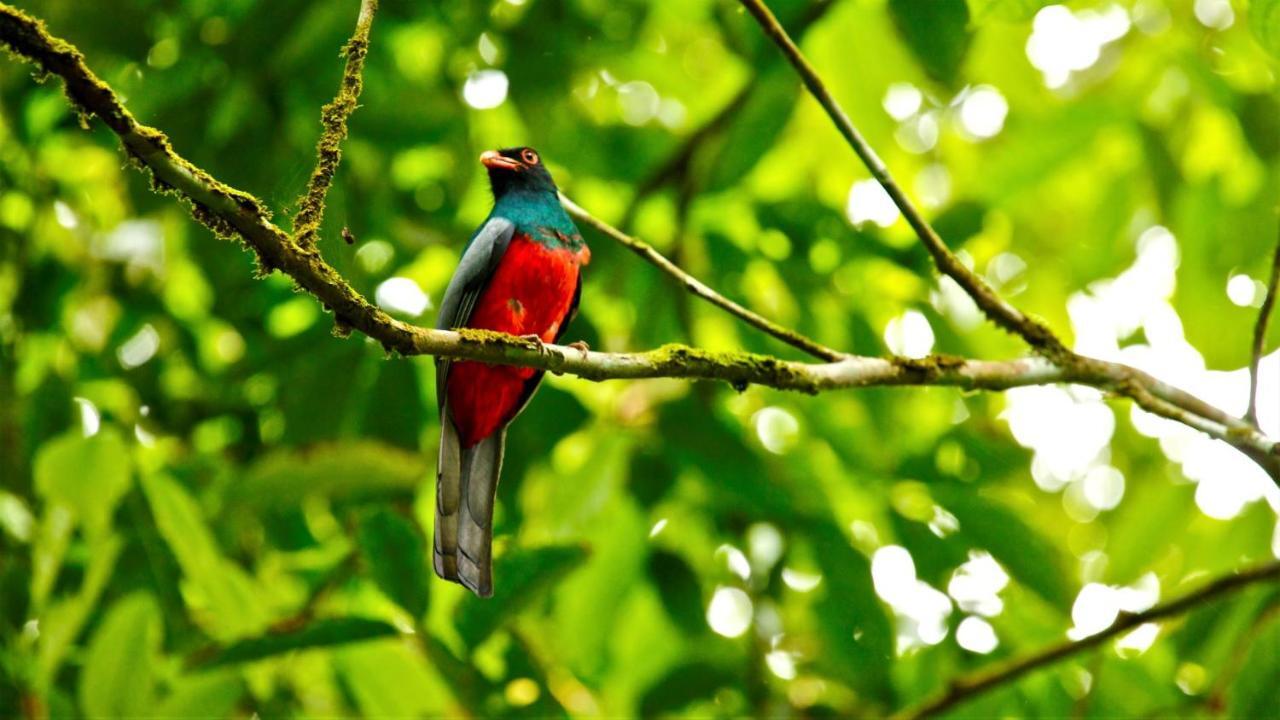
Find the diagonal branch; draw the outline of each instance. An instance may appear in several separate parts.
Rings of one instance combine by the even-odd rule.
[[[1126,365],[1084,358],[1064,365],[1043,357],[1008,361],[977,361],[941,356],[918,360],[845,356],[752,314],[707,288],[705,297],[756,326],[803,349],[832,356],[832,363],[799,363],[744,352],[714,353],[675,344],[644,353],[586,353],[560,346],[534,347],[516,337],[471,330],[458,333],[422,328],[397,320],[354,291],[312,247],[302,247],[270,220],[270,215],[259,199],[223,184],[176,153],[162,132],[137,122],[110,88],[95,76],[76,47],[49,34],[41,22],[0,2],[0,43],[20,58],[63,79],[70,104],[85,115],[99,117],[120,138],[127,156],[150,175],[159,190],[172,193],[190,205],[194,218],[222,237],[240,236],[257,257],[263,271],[280,269],[333,313],[340,331],[356,330],[378,341],[387,351],[407,355],[436,355],[537,368],[595,380],[667,377],[726,381],[741,389],[749,383],[805,393],[879,385],[942,385],[995,391],[1026,385],[1066,382],[1082,384],[1138,398],[1155,397],[1142,407],[1207,433],[1280,468],[1280,445],[1246,425],[1244,431],[1220,419],[1226,416],[1199,401],[1178,403],[1170,399],[1191,397]],[[622,243],[689,285],[706,288],[644,243],[622,233],[569,203],[576,217]]]
[[[1257,400],[1260,363],[1265,351],[1266,336],[1271,316],[1277,300],[1276,296],[1280,285],[1280,240],[1278,240],[1273,257],[1266,295],[1260,308],[1254,331],[1250,367],[1250,380],[1249,401],[1245,419],[1256,427],[1258,422],[1257,415]]]
[[[817,358],[832,361],[842,358],[845,354],[816,342],[798,332],[790,330],[756,313],[725,297],[676,265],[643,240],[629,235],[596,218],[561,193],[560,199],[567,212],[577,220],[593,228],[614,240],[677,280],[690,292],[770,335]]]
[[[952,680],[947,690],[917,706],[901,711],[893,716],[897,720],[914,720],[938,715],[989,691],[1012,682],[1027,674],[1099,645],[1108,640],[1139,626],[1179,615],[1215,599],[1237,592],[1258,583],[1280,581],[1280,562],[1274,562],[1216,579],[1193,592],[1140,613],[1123,615],[1106,630],[1079,640],[1060,643],[1020,658]]]
[[[354,34],[342,50],[346,60],[339,91],[333,101],[322,108],[321,121],[323,129],[316,148],[317,162],[309,181],[306,193],[299,200],[299,209],[293,220],[293,234],[298,245],[305,248],[315,244],[325,209],[325,199],[341,159],[341,144],[347,136],[347,120],[356,107],[363,87],[362,72],[368,49],[371,26],[378,6],[378,0],[362,0]]]
[[[768,36],[777,44],[811,93],[828,114],[839,131],[874,177],[888,194],[932,256],[940,272],[952,278],[970,295],[989,318],[1003,329],[1021,336],[1034,348],[1051,359],[1056,359],[1070,352],[1048,327],[1038,320],[1026,315],[1003,299],[982,279],[967,268],[947,247],[941,238],[896,182],[886,166],[856,128],[791,38],[762,0],[740,0],[743,6],[754,16]]]
[[[1089,375],[1116,365],[1079,355],[1065,346],[1044,323],[1023,313],[998,295],[984,280],[967,268],[949,248],[895,181],[887,167],[859,132],[791,38],[762,0],[740,0],[782,52],[859,158],[891,198],[931,255],[939,271],[955,280],[995,324],[1022,337],[1034,350],[1064,367],[1070,367],[1081,374]],[[1228,442],[1258,463],[1280,485],[1280,452],[1257,453],[1258,446],[1277,447],[1250,422],[1232,416],[1185,392],[1132,368],[1125,368],[1125,377],[1108,389],[1132,399],[1145,409],[1190,425]]]

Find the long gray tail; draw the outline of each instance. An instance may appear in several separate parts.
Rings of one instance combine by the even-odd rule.
[[[480,597],[492,597],[492,521],[494,502],[502,463],[505,441],[505,427],[472,447],[463,449],[451,418],[443,418],[439,458],[433,562],[436,573],[442,578],[460,583]]]

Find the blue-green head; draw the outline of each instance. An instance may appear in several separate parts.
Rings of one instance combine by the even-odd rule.
[[[479,160],[487,169],[492,191],[497,203],[510,193],[531,194],[548,194],[555,196],[557,188],[549,172],[543,164],[537,151],[529,147],[519,147],[484,151]]]

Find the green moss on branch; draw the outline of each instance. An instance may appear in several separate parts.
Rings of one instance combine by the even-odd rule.
[[[358,100],[363,88],[362,72],[369,45],[369,38],[373,17],[378,5],[377,0],[363,0],[355,33],[342,50],[346,61],[339,90],[334,100],[323,107],[321,115],[322,132],[317,142],[317,162],[309,181],[307,191],[298,201],[299,209],[293,220],[294,237],[299,247],[308,248],[315,243],[324,214],[326,197],[341,160],[341,147],[348,134],[347,121],[358,105]]]

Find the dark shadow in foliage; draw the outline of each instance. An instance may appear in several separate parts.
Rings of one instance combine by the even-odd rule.
[[[676,470],[662,452],[647,446],[642,446],[631,455],[628,477],[628,490],[641,506],[646,509],[652,509],[667,493],[675,482]]]
[[[501,511],[498,516],[495,534],[500,536],[506,528],[518,528],[522,521],[521,504],[518,500],[521,487],[530,465],[544,459],[550,453],[553,443],[574,433],[590,420],[591,415],[573,395],[543,382],[527,409],[511,425],[508,434],[502,474],[498,489],[498,495]],[[581,327],[576,321],[572,328]]]
[[[1078,590],[1067,570],[1067,561],[1060,551],[1007,507],[978,495],[971,487],[952,484],[931,486],[930,491],[935,499],[958,519],[959,525],[958,533],[975,547],[986,550],[1007,569],[1013,578],[1064,613],[1069,613]]]
[[[712,698],[723,687],[741,688],[743,683],[740,673],[706,662],[696,661],[675,667],[646,690],[638,703],[641,717],[652,718],[673,714],[695,701]]]
[[[256,638],[236,642],[228,646],[193,656],[187,664],[192,667],[208,668],[260,660],[294,651],[347,644],[377,638],[397,635],[399,630],[384,621],[362,618],[334,618],[316,620],[306,627],[296,631],[269,634]]]
[[[261,526],[272,546],[288,551],[297,551],[318,546],[317,541],[312,532],[303,509],[298,505],[281,505],[266,509],[261,516]]]
[[[669,617],[687,637],[696,637],[705,633],[708,629],[704,618],[701,588],[696,574],[680,555],[663,550],[656,550],[650,556],[647,569],[650,579],[658,590],[661,601]]]
[[[904,517],[895,510],[890,510],[888,514],[891,526],[899,543],[909,551],[914,561],[918,577],[937,587],[945,587],[952,571],[967,560],[967,552],[963,544],[939,537],[925,524]]]
[[[498,559],[494,568],[494,594],[492,598],[482,599],[469,595],[462,600],[456,611],[456,629],[468,647],[474,648],[521,610],[538,600],[564,575],[583,562],[588,554],[585,548],[578,546],[550,546],[533,549],[508,552]]]
[[[429,599],[429,584],[424,540],[416,526],[408,520],[388,509],[378,509],[363,519],[358,530],[358,541],[365,566],[380,590],[417,620],[425,613]]]
[[[868,560],[852,546],[842,531],[832,523],[820,520],[809,523],[809,533],[823,576],[823,595],[817,604],[817,613],[825,643],[816,663],[834,678],[849,685],[871,699],[888,706],[893,704],[894,692],[889,675],[894,655],[894,633],[889,618],[874,591]]]
[[[721,142],[721,148],[712,165],[704,191],[709,193],[723,191],[738,184],[768,152],[790,120],[790,112],[780,112],[779,108],[793,108],[800,92],[800,85],[793,72],[782,63],[773,63],[754,78],[752,92],[728,126]]]
[[[281,343],[292,346],[293,353],[281,359],[279,397],[281,410],[288,420],[282,441],[290,445],[302,445],[339,438],[342,434],[342,420],[357,407],[360,400],[354,380],[366,360],[365,355],[375,351],[361,343],[332,341],[327,332],[312,331],[303,335],[309,342]],[[316,320],[316,324],[332,322],[323,316]],[[326,392],[316,392],[316,388],[326,388]]]
[[[541,661],[534,655],[524,637],[519,633],[512,633],[512,642],[508,645],[504,658],[508,677],[525,678],[532,680],[539,688],[538,697],[533,703],[517,708],[505,707],[502,714],[507,717],[539,718],[568,718],[568,713],[553,693],[549,691],[550,684]]]
[[[365,404],[361,426],[361,437],[382,439],[391,444],[411,450],[418,450],[419,436],[427,421],[427,414],[421,399],[421,392],[417,373],[411,361],[400,359],[388,362],[378,359],[377,379],[365,394]]]
[[[771,518],[786,526],[791,526],[796,518],[798,500],[787,485],[778,478],[770,477],[757,452],[745,444],[742,427],[733,427],[719,415],[698,404],[694,397],[688,396],[662,406],[658,423],[659,434],[666,440],[668,459],[681,466],[699,468],[709,479],[708,489],[722,511],[715,514],[718,520],[735,513],[754,518]],[[690,417],[698,418],[697,422],[688,422]]]
[[[889,0],[890,14],[899,33],[929,77],[948,87],[954,87],[971,41],[968,3],[964,0]]]
[[[337,503],[393,497],[410,497],[417,489],[430,467],[421,455],[376,442],[357,441],[321,444],[304,449],[292,449],[273,452],[254,463],[240,480],[228,489],[230,504],[267,508],[299,504],[307,496],[325,497]]]

